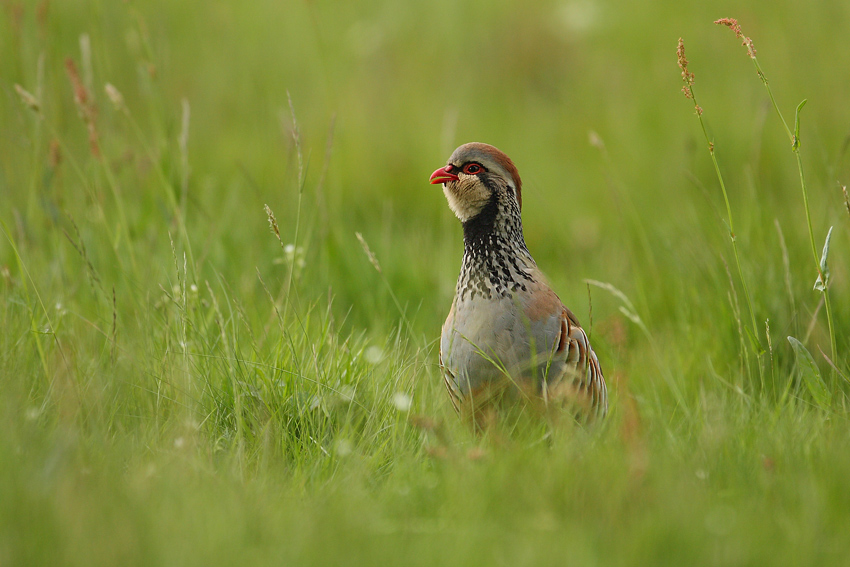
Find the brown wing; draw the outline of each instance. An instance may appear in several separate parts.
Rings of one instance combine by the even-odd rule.
[[[579,395],[587,400],[597,415],[604,416],[607,412],[608,405],[607,394],[607,387],[597,358],[591,347],[587,336],[573,313],[564,306],[561,317],[561,331],[558,342],[557,352],[565,354],[567,369],[575,374],[574,383]]]
[[[461,395],[456,386],[457,383],[454,376],[448,368],[443,364],[442,353],[442,347],[439,354],[440,369],[443,376],[444,384],[450,396],[450,400],[456,412],[460,413],[460,405],[462,401]]]

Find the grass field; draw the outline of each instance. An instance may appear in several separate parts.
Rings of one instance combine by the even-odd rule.
[[[589,0],[466,2],[205,2],[5,0],[0,17],[0,565],[489,565],[825,565],[850,563],[850,298],[850,207],[840,186],[850,183],[850,51],[846,47],[850,8],[846,2],[654,3],[650,6]],[[528,420],[478,436],[454,416],[437,368],[437,336],[451,302],[462,252],[461,229],[429,176],[460,142],[488,141],[511,155],[523,176],[526,241],[542,269],[591,334],[613,401],[607,421],[590,428]],[[799,146],[794,146],[742,42],[714,19],[738,17],[792,135],[799,102]],[[682,36],[702,116],[684,96],[675,47]],[[830,226],[828,295],[813,289]],[[711,143],[728,201],[708,150]]]

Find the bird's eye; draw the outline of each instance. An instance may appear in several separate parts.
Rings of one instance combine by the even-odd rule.
[[[464,166],[462,171],[467,174],[471,175],[475,175],[481,172],[483,168],[479,165],[475,163],[469,163]]]

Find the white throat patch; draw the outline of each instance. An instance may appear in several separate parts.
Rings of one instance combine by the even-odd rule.
[[[443,185],[443,191],[446,198],[451,209],[462,223],[475,217],[487,204],[491,197],[490,191],[482,183],[464,184],[454,181],[454,190],[450,190],[447,183]]]

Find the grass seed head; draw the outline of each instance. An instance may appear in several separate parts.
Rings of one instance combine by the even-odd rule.
[[[740,25],[737,20],[733,18],[722,18],[715,21],[714,23],[718,25],[724,25],[730,28],[740,40],[744,38]]]
[[[357,232],[355,234],[370,262],[376,270],[380,273],[382,272],[380,265],[375,255],[364,238],[361,233]]]
[[[598,133],[591,129],[588,134],[589,143],[594,147],[601,150],[605,148],[604,140],[600,137]]]
[[[36,9],[36,20],[40,29],[41,33],[46,33],[49,15],[50,1],[48,0],[42,0],[38,5]]]
[[[107,95],[110,100],[114,106],[116,110],[124,110],[125,106],[123,97],[119,90],[110,83],[106,83],[104,88]]]
[[[756,50],[751,38],[744,36],[740,25],[736,19],[732,18],[722,18],[715,21],[714,23],[718,25],[723,25],[730,28],[735,34],[738,39],[742,40],[742,45],[747,48],[748,56],[754,60],[756,56]]]
[[[74,99],[76,104],[81,108],[85,107],[88,103],[89,95],[80,77],[75,63],[73,59],[69,57],[65,61],[66,70],[74,90]]]
[[[51,169],[56,169],[60,164],[62,159],[61,148],[59,141],[55,138],[50,140],[49,147],[49,163]]]
[[[270,207],[266,204],[264,208],[267,215],[268,221],[271,229],[283,247],[279,227],[274,214]]]
[[[81,117],[87,128],[89,136],[89,144],[92,155],[96,158],[100,158],[101,154],[99,144],[99,138],[96,126],[97,110],[87,89],[81,79],[75,63],[73,59],[69,57],[65,61],[66,70],[74,92],[74,100]]]
[[[684,43],[682,38],[678,39],[677,54],[678,64],[682,71],[682,78],[684,83],[682,90],[686,98],[694,100],[695,109],[700,116],[702,114],[702,110],[700,106],[696,104],[692,88],[695,80],[694,74],[688,70],[688,61],[685,54]]]
[[[37,114],[40,114],[40,110],[41,106],[39,100],[35,96],[18,84],[15,84],[14,87],[21,100],[22,104]]]

